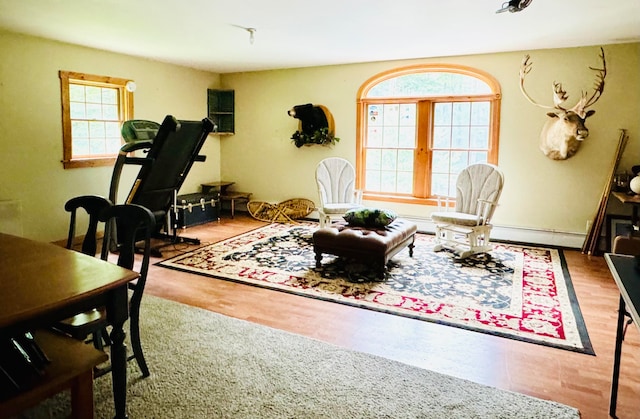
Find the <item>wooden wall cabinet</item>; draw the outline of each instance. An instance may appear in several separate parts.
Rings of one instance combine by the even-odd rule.
[[[208,117],[213,121],[216,126],[213,132],[214,134],[225,135],[231,135],[235,133],[235,122],[234,113],[235,103],[234,90],[208,89],[207,93],[208,101]]]

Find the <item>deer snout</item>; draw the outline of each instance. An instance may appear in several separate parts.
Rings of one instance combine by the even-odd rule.
[[[589,135],[589,131],[586,129],[579,129],[577,132],[576,138],[578,141],[582,141],[586,139]]]

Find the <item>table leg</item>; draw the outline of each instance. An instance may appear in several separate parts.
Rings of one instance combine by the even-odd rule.
[[[624,299],[620,296],[618,315],[614,359],[612,382],[611,389],[610,398],[609,415],[614,418],[616,417],[616,410],[618,390],[620,369],[621,355],[624,327],[624,314],[626,309]]]
[[[111,349],[111,365],[114,401],[116,415],[115,419],[124,419],[128,418],[126,407],[127,387],[126,389],[127,373],[126,369],[127,367],[126,345],[124,344],[125,334],[123,326],[128,317],[128,296],[127,287],[126,285],[111,292],[111,297],[107,307],[107,317],[113,328],[110,337],[112,342]]]

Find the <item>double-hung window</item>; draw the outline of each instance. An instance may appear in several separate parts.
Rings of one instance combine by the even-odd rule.
[[[122,142],[120,130],[123,122],[133,118],[133,95],[130,80],[72,72],[60,71],[63,126],[63,162],[64,168],[68,168],[113,165]]]
[[[495,79],[482,71],[460,66],[422,65],[398,69],[377,75],[365,82],[358,93],[357,165],[357,186],[364,191],[365,199],[417,203],[432,204],[440,197],[455,197],[455,184],[458,173],[470,164],[481,162],[498,164],[498,127],[501,90]]]

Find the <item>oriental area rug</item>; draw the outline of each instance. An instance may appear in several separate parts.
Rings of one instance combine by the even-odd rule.
[[[489,257],[483,255],[460,260],[445,252],[433,252],[434,235],[417,233],[413,258],[406,248],[396,255],[389,264],[384,278],[379,278],[376,268],[356,261],[324,254],[321,269],[316,269],[312,238],[313,233],[318,227],[317,223],[304,222],[297,224],[272,224],[183,254],[158,263],[164,267],[309,297],[470,330],[502,337],[589,354],[594,354],[561,249],[496,243]]]

